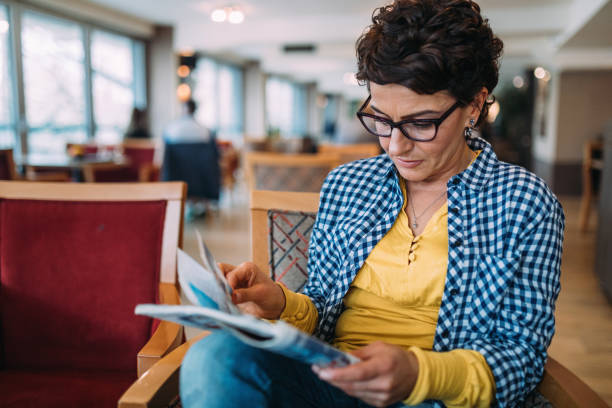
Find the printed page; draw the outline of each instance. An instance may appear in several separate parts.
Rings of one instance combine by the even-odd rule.
[[[186,296],[192,304],[223,311],[232,314],[240,314],[238,308],[232,303],[230,294],[228,294],[224,287],[219,284],[218,279],[213,272],[207,270],[182,250],[178,249],[177,257],[178,275],[181,287]]]

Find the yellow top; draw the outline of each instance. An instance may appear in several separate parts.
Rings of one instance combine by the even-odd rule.
[[[403,403],[415,405],[426,399],[442,400],[448,407],[478,406],[488,407],[494,396],[494,378],[483,356],[476,351],[459,349],[444,353],[432,352],[435,330],[446,278],[448,245],[447,216],[447,204],[443,205],[431,218],[420,236],[414,237],[405,210],[407,201],[404,183],[400,183],[405,202],[393,226],[369,255],[343,300],[346,308],[338,319],[334,345],[344,351],[354,350],[381,339],[415,353],[419,364],[419,372],[416,384],[411,394]],[[314,331],[318,316],[316,309],[307,296],[295,294],[283,287],[287,300],[286,307],[281,318],[310,333]]]

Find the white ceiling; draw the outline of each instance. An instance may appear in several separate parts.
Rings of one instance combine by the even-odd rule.
[[[258,60],[266,72],[286,75],[301,81],[316,81],[322,92],[340,92],[350,97],[361,97],[364,89],[343,83],[343,73],[355,71],[356,63],[354,45],[356,39],[369,23],[373,10],[386,2],[379,0],[195,0],[87,0],[154,23],[175,26],[174,44],[176,51],[196,51],[233,58]],[[480,0],[483,16],[488,17],[495,32],[505,41],[505,57],[509,62],[513,59],[537,60],[545,56],[552,56],[564,48],[612,46],[612,6],[609,0]],[[214,8],[238,4],[246,13],[245,23],[238,25],[211,22],[209,15]],[[282,52],[282,44],[312,43],[317,47],[315,53],[287,55]]]

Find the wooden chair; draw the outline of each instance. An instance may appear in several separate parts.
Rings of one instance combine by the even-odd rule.
[[[41,181],[69,181],[70,177],[69,173],[65,172],[52,171],[44,172],[36,172],[32,169],[26,166],[26,174],[25,179],[18,175],[16,169],[12,149],[0,149],[0,180],[18,180]]]
[[[251,259],[261,270],[269,273],[273,279],[282,281],[289,288],[296,291],[301,290],[307,277],[307,252],[310,234],[318,211],[319,199],[319,193],[304,192],[271,191],[253,190],[250,197],[251,231]]]
[[[553,358],[549,356],[548,360],[546,364],[543,378],[537,388],[540,394],[546,398],[551,403],[554,408],[609,408],[608,404],[585,383],[581,380],[573,373]]]
[[[181,246],[185,187],[183,183],[92,184],[82,183],[45,183],[8,181],[0,183],[0,262],[2,269],[0,276],[0,393],[3,406],[36,406],[55,407],[74,406],[103,407],[114,406],[122,392],[149,368],[184,341],[182,326],[168,322],[158,323],[134,314],[135,305],[141,303],[179,304],[176,271],[176,249]]]
[[[248,186],[252,190],[263,190],[286,191],[319,192],[328,173],[340,164],[340,160],[338,154],[291,154],[264,152],[248,152],[245,156],[245,172]]]
[[[96,163],[84,164],[82,168],[83,181],[88,183],[103,182],[111,182],[140,181],[138,176],[135,180],[130,168],[127,164],[119,163],[110,162],[106,163]]]
[[[585,144],[583,152],[582,177],[583,181],[582,190],[582,195],[579,213],[579,227],[581,232],[586,232],[588,228],[589,218],[591,207],[594,187],[593,184],[593,172],[596,171],[602,172],[603,168],[603,161],[602,157],[603,151],[603,141],[598,140],[596,141],[590,141]]]
[[[376,143],[364,143],[362,144],[348,144],[344,145],[332,144],[319,144],[318,149],[319,153],[334,153],[339,155],[341,163],[346,163],[357,160],[371,157],[379,155],[382,151],[380,145]]]
[[[83,166],[83,178],[85,182],[146,182],[159,181],[160,177],[160,166],[155,163],[155,157],[159,149],[156,143],[145,139],[128,139],[115,149],[122,153],[125,158],[125,163],[97,163],[87,164]]]
[[[18,179],[15,165],[13,157],[13,149],[0,149],[0,180],[16,180]]]
[[[252,252],[253,262],[265,271],[271,273],[274,278],[281,280],[293,289],[299,289],[295,284],[299,279],[301,272],[295,262],[292,269],[298,279],[291,280],[287,273],[283,274],[279,270],[279,264],[270,266],[268,226],[270,218],[279,212],[289,212],[288,217],[296,216],[301,218],[305,213],[308,219],[302,223],[312,225],[318,206],[319,193],[265,191],[252,191],[251,196],[251,210]],[[158,362],[147,372],[147,376],[138,380],[124,393],[119,402],[119,408],[133,408],[172,407],[177,403],[179,370],[181,362],[189,347],[207,334],[204,333],[182,345]],[[307,238],[305,244],[303,240],[292,247],[294,251],[300,252],[307,248]],[[301,228],[294,228],[294,236],[298,236],[309,229],[306,224]],[[278,243],[283,246],[286,244],[279,239]],[[306,257],[301,257],[300,262],[306,261]],[[273,252],[272,258],[279,254]]]
[[[263,270],[269,272],[274,279],[283,281],[294,290],[299,290],[304,282],[301,269],[305,267],[308,237],[319,205],[319,193],[268,191],[253,190],[251,194],[250,203],[251,225],[251,256],[254,263]],[[205,333],[179,347],[172,353],[153,366],[147,373],[147,379],[140,379],[124,394],[119,403],[119,408],[172,407],[178,402],[178,376],[181,362],[189,347],[207,334]],[[548,407],[550,402],[554,408],[603,408],[608,407],[602,399],[582,381],[553,358],[549,357],[543,378],[536,391],[530,395],[524,407]],[[274,239],[275,229],[280,229],[278,239]]]

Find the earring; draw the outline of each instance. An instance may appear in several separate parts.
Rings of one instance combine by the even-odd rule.
[[[469,126],[465,128],[465,129],[464,133],[466,138],[470,138],[472,137],[475,121],[472,117],[469,122]]]

